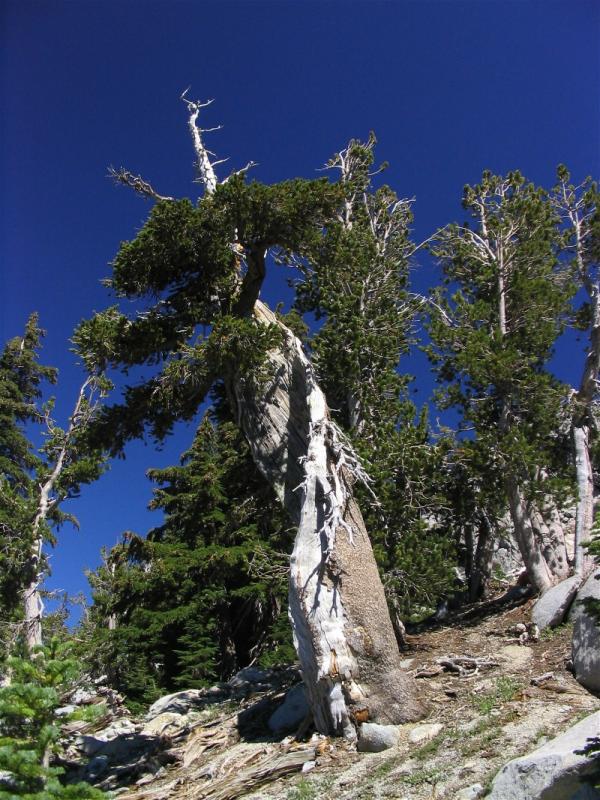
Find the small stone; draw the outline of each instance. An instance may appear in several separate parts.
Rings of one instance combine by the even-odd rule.
[[[56,709],[54,713],[57,717],[67,716],[74,713],[76,710],[76,706],[72,704],[62,707]]]
[[[380,752],[397,745],[399,738],[399,732],[396,726],[384,725],[373,723],[363,723],[360,728],[357,748],[359,752]]]
[[[313,770],[316,766],[316,761],[312,760],[313,761],[308,761],[303,764],[302,769],[302,773],[307,773]]]
[[[244,688],[251,684],[258,684],[263,685],[268,684],[272,676],[272,671],[250,666],[241,670],[232,677],[228,683],[231,688],[236,689]]]
[[[518,623],[508,628],[508,633],[513,635],[518,636],[527,631],[527,626],[523,623]]]
[[[226,684],[219,685],[215,684],[204,691],[205,696],[210,697],[220,697],[228,694],[228,688]]]
[[[153,781],[154,777],[155,776],[151,773],[147,773],[143,775],[142,776],[142,777],[135,782],[135,785],[140,786],[146,785],[147,784]]]
[[[432,723],[430,724],[425,724],[419,725],[412,729],[409,734],[408,739],[411,744],[421,744],[431,740],[439,734],[443,727],[443,725],[439,723]]]
[[[461,789],[455,797],[455,800],[478,800],[478,798],[482,797],[484,792],[484,787],[480,783],[476,783],[472,785]]]
[[[170,712],[182,714],[186,713],[191,709],[201,707],[204,694],[202,690],[196,689],[189,689],[164,696],[158,699],[149,709],[146,715],[146,719],[150,720],[165,712]]]
[[[532,653],[531,649],[517,645],[507,645],[499,649],[498,655],[504,660],[510,663],[511,667],[518,667],[525,666],[532,659]]]
[[[96,696],[94,692],[79,688],[71,696],[71,700],[72,704],[77,705],[83,705],[91,703],[95,698]]]

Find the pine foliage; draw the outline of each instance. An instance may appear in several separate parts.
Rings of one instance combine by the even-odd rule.
[[[105,557],[104,566],[89,576],[95,596],[91,612],[92,644],[97,669],[108,672],[113,682],[134,705],[152,701],[161,693],[179,688],[205,686],[228,677],[257,657],[264,663],[281,663],[294,657],[286,616],[287,556],[291,548],[291,535],[270,489],[254,467],[247,444],[231,421],[217,421],[206,415],[189,450],[182,457],[180,465],[147,473],[156,486],[151,508],[164,512],[164,522],[143,538],[129,533]]]
[[[105,797],[104,793],[84,783],[65,785],[60,782],[62,768],[50,765],[52,758],[59,750],[60,722],[65,722],[67,717],[57,718],[56,711],[61,704],[61,695],[69,688],[80,673],[79,666],[71,654],[71,645],[53,640],[49,646],[39,649],[28,658],[10,657],[8,664],[11,675],[10,683],[0,689],[0,799],[24,798],[30,800],[99,800]]]

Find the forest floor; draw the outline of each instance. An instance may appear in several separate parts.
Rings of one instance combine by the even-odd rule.
[[[600,700],[581,687],[568,669],[571,655],[571,625],[543,632],[537,641],[524,631],[530,620],[532,600],[501,610],[483,605],[408,637],[403,666],[414,675],[430,713],[421,723],[400,726],[397,746],[379,753],[358,753],[345,742],[306,732],[303,737],[277,740],[261,725],[284,695],[281,691],[249,694],[238,707],[231,700],[206,708],[171,746],[173,761],[155,774],[142,775],[135,785],[117,790],[121,800],[233,800],[239,796],[251,800],[377,800],[381,799],[412,800],[481,797],[500,767],[515,757],[527,753],[600,708]],[[253,718],[253,724],[240,734],[240,711]]]

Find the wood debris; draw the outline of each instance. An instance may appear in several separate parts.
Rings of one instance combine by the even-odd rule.
[[[449,656],[436,659],[436,663],[441,666],[443,670],[456,673],[461,677],[469,676],[478,674],[480,670],[489,669],[500,666],[499,662],[490,658],[484,657],[479,658],[468,656],[449,655]]]

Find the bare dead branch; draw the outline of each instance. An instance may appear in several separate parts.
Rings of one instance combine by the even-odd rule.
[[[175,198],[158,194],[151,185],[140,176],[136,175],[122,167],[117,169],[109,165],[108,172],[108,177],[112,178],[115,183],[121,184],[129,187],[144,197],[160,201],[173,201]]]

